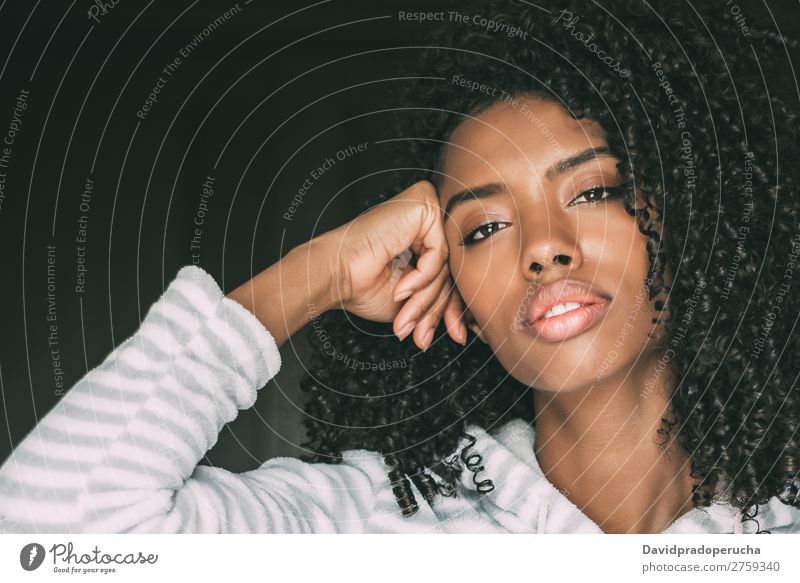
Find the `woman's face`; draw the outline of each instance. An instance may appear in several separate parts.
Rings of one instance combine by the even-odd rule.
[[[522,96],[516,104],[499,103],[457,126],[444,153],[443,180],[439,190],[450,254],[450,269],[467,309],[470,328],[489,344],[504,367],[520,382],[547,391],[574,391],[623,372],[647,359],[652,318],[656,313],[644,287],[649,265],[645,237],[638,230],[635,218],[625,212],[618,188],[617,161],[608,151],[604,132],[597,122],[573,119],[559,104]],[[562,305],[529,325],[554,303]]]

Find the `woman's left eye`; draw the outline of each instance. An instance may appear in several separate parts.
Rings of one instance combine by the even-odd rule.
[[[621,187],[616,187],[596,186],[583,192],[570,202],[568,206],[583,202],[599,202],[608,198],[618,196],[621,192]],[[579,199],[585,199],[582,201]]]

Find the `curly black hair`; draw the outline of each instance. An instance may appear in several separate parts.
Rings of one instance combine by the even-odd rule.
[[[396,191],[421,178],[438,185],[441,154],[451,132],[467,116],[474,116],[505,95],[534,95],[560,103],[573,117],[596,120],[605,130],[621,176],[628,178],[624,204],[648,239],[650,299],[657,310],[675,386],[671,387],[670,410],[659,431],[665,442],[673,435],[690,456],[694,506],[707,506],[723,497],[753,520],[760,505],[775,497],[799,508],[800,334],[795,334],[800,296],[798,289],[800,149],[798,145],[797,86],[781,83],[798,46],[778,33],[757,29],[738,6],[708,1],[625,1],[573,3],[544,0],[534,3],[506,0],[460,7],[461,13],[486,17],[442,24],[431,34],[419,60],[418,79],[407,86],[403,102],[411,111],[397,137],[408,139],[407,159],[401,162]],[[466,465],[481,492],[492,491],[491,479],[478,479],[483,466],[466,427],[472,423],[488,428],[517,416],[534,424],[533,392],[510,376],[486,345],[470,334],[466,348],[448,340],[442,323],[428,352],[419,354],[410,337],[401,343],[392,335],[391,325],[367,322],[340,310],[323,314],[310,332],[317,351],[301,386],[307,394],[308,461],[341,462],[342,450],[363,448],[382,452],[398,504],[406,516],[419,509],[408,482],[412,481],[430,504],[437,495],[458,495],[457,482]],[[328,356],[315,338],[323,328],[337,349],[363,364],[350,367]],[[648,196],[645,213],[632,209],[634,188]],[[365,209],[394,195],[388,192],[364,203]],[[446,459],[464,437],[469,441],[459,455]],[[466,87],[453,81],[456,75],[477,84]],[[480,90],[478,83],[504,92]]]

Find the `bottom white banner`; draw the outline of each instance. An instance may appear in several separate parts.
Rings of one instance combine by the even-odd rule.
[[[615,581],[661,580],[678,575],[688,580],[721,581],[799,581],[798,535],[731,536],[727,535],[317,535],[0,535],[0,581],[105,581],[119,583],[126,581],[175,581],[194,576],[206,581],[224,577],[227,583],[254,578],[268,581],[287,576],[308,580],[313,576],[325,581],[404,583],[420,578],[426,582],[437,576],[540,581],[549,576],[579,578],[613,577]]]

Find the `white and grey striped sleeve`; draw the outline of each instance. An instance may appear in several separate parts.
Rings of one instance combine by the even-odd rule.
[[[214,444],[223,426],[256,402],[257,390],[278,372],[282,361],[273,337],[248,310],[224,296],[212,277],[197,267],[185,267],[149,311],[137,332],[71,388],[15,449],[0,469],[0,531],[21,533],[222,532],[302,532],[339,530],[336,525],[357,532],[360,522],[338,521],[337,516],[366,518],[373,505],[372,480],[356,467],[345,465],[327,467],[290,460],[283,464],[274,462],[252,472],[235,474],[223,469],[196,465]],[[303,478],[316,466],[322,469],[312,472],[322,477],[323,496],[316,495],[315,484]],[[284,479],[286,468],[296,469]]]

